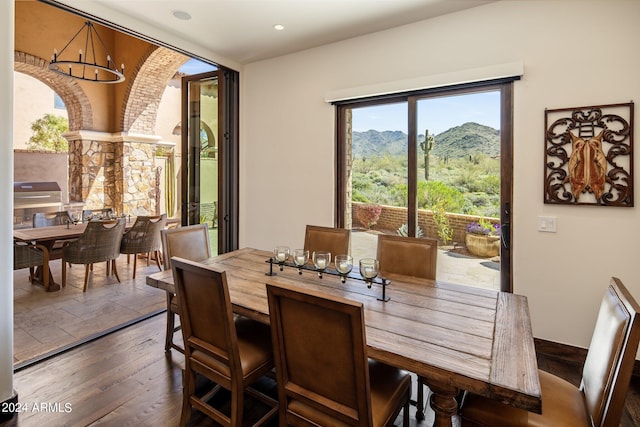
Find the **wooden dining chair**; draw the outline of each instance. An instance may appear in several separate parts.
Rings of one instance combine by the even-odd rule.
[[[428,238],[419,238],[380,234],[377,243],[377,258],[379,262],[379,276],[386,277],[394,274],[435,280],[437,265],[437,249],[438,243],[436,239]],[[424,379],[418,375],[417,388],[418,395],[416,402],[416,418],[420,420],[424,419],[425,400],[424,395]]]
[[[280,425],[348,426],[391,426],[403,408],[403,426],[409,426],[409,402],[411,390],[411,379],[408,373],[385,364],[368,359],[365,332],[363,305],[360,303],[311,291],[302,291],[291,286],[267,284],[267,289],[280,409],[279,415]]]
[[[336,255],[349,254],[350,236],[351,232],[347,229],[311,225],[307,225],[305,232],[304,249],[309,251],[310,258],[314,251],[327,251],[331,253],[331,263],[333,263]]]
[[[600,427],[619,427],[626,396],[634,365],[640,337],[640,323],[637,315],[640,307],[619,279],[614,277],[604,295],[583,369],[581,385],[577,387],[561,378],[541,370],[539,372],[542,402],[542,414],[537,414],[502,404],[499,401],[469,393],[464,398],[461,411],[462,426],[520,427],[525,426],[554,427],[558,426],[569,427],[579,426]]]
[[[62,249],[62,287],[66,286],[66,264],[85,264],[85,273],[83,291],[84,293],[87,289],[89,270],[94,263],[107,262],[107,275],[114,274],[119,283],[120,281],[117,270],[116,260],[120,254],[120,246],[125,227],[125,219],[118,220],[98,221],[93,221],[88,223],[84,232],[77,240],[69,242],[65,242]]]
[[[240,316],[234,318],[225,272],[175,256],[171,264],[180,308],[185,357],[185,367],[183,381],[183,401],[180,425],[185,426],[189,420],[192,408],[199,410],[218,423],[224,426],[243,426],[245,392],[271,407],[254,426],[262,425],[277,414],[278,406],[275,400],[249,387],[273,369],[274,365],[269,326]],[[221,389],[229,390],[231,394],[231,409],[228,415],[207,402]],[[196,374],[204,376],[215,384],[208,393],[196,395]]]
[[[201,261],[211,256],[208,228],[207,224],[196,224],[194,225],[161,230],[161,240],[164,259],[165,270],[171,270],[171,257],[176,256],[193,261]],[[169,351],[173,348],[181,352],[185,352],[183,348],[173,342],[173,337],[174,333],[180,330],[180,326],[176,326],[176,316],[180,316],[180,308],[177,302],[175,293],[170,292],[166,292],[167,310],[167,324],[165,342],[165,351]]]
[[[129,255],[134,255],[133,272],[133,277],[135,280],[138,254],[147,254],[147,265],[154,254],[157,266],[161,271],[160,258],[160,252],[162,248],[161,235],[161,230],[165,229],[166,219],[166,214],[156,216],[138,216],[130,229],[124,233],[121,243],[120,253],[127,254],[127,262],[129,262]]]
[[[436,277],[438,240],[430,238],[423,238],[407,237],[396,235],[379,234],[377,244],[377,257],[379,264],[379,275],[383,277],[390,274],[395,274],[434,280]]]

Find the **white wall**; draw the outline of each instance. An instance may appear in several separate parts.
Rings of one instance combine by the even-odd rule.
[[[9,219],[13,216],[13,122],[13,82],[14,8],[14,1],[0,1],[0,69],[0,137],[2,154],[0,156],[0,201],[0,216],[3,220],[0,224],[0,402],[4,402],[13,396],[13,310],[12,237],[12,223]]]
[[[333,225],[335,120],[333,107],[323,102],[325,94],[344,89],[520,61],[525,65],[524,79],[515,83],[514,132],[513,278],[515,292],[528,296],[535,337],[587,348],[601,297],[611,275],[619,276],[632,292],[640,300],[640,283],[637,242],[640,231],[640,215],[637,208],[544,205],[543,200],[544,109],[628,102],[640,98],[640,57],[638,53],[640,2],[627,0],[578,2],[572,1],[523,0],[492,3],[462,12],[270,60],[245,65],[241,80],[241,245],[270,249],[278,244],[302,245],[305,224]],[[537,232],[537,215],[557,216],[558,230],[556,234]]]

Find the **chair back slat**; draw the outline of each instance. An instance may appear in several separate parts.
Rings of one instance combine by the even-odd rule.
[[[611,427],[619,425],[640,339],[640,322],[637,316],[640,307],[619,279],[613,277],[611,282],[602,300],[587,357],[585,361],[581,387],[584,393],[586,405],[594,426]]]
[[[268,284],[267,288],[276,370],[279,374],[278,381],[279,395],[289,423],[296,425],[293,421],[307,418],[336,420],[347,425],[371,425],[371,406],[363,308],[360,303],[307,291],[303,293],[290,286]]]
[[[176,256],[193,261],[201,261],[211,256],[208,228],[206,224],[197,224],[195,225],[185,226],[172,229],[165,229],[161,231],[162,248],[165,260],[165,269],[171,269],[171,257]]]
[[[378,236],[377,251],[377,257],[379,264],[380,276],[383,277],[390,274],[395,274],[435,280],[436,276],[437,262],[437,240],[429,238],[420,238],[381,234]]]

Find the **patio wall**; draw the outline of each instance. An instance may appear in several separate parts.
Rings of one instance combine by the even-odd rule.
[[[407,222],[407,208],[382,205],[382,211],[379,219],[377,223],[372,229],[381,230],[397,231],[403,224]],[[467,224],[476,221],[484,217],[478,216],[453,213],[446,213],[450,225],[453,229],[453,243],[464,245]],[[424,210],[420,209],[418,212],[418,225],[422,229],[424,236],[441,240],[438,235],[438,230],[436,224],[433,219],[433,212],[430,210]],[[354,219],[354,225],[363,226],[358,222],[356,211],[360,205],[364,205],[364,203],[353,202],[352,207],[352,215]],[[492,223],[500,223],[498,218],[484,218],[488,220]]]

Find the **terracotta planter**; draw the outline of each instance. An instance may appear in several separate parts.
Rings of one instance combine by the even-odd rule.
[[[472,254],[479,257],[492,257],[500,255],[500,237],[467,233],[465,237],[465,243],[468,251]]]

